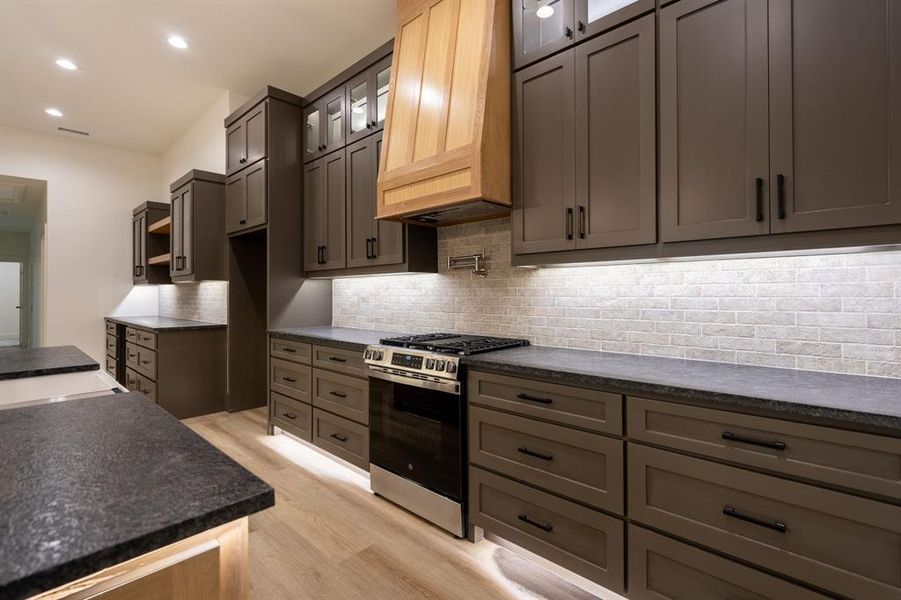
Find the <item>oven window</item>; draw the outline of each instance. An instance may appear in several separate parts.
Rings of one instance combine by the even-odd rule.
[[[370,378],[370,458],[371,462],[398,475],[414,481],[427,488],[461,502],[464,491],[462,482],[463,462],[461,427],[465,398],[453,394]]]

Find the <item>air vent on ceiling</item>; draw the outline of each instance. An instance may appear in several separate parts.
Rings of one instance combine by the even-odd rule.
[[[10,182],[4,182],[0,181],[0,202],[11,203],[22,203],[24,199],[26,186],[25,184]]]
[[[84,136],[88,136],[91,135],[87,132],[82,131],[68,128],[64,127],[58,127],[58,130],[64,132],[71,133]]]

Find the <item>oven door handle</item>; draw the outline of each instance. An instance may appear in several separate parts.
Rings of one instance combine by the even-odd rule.
[[[368,372],[369,376],[375,378],[395,383],[437,391],[460,396],[460,386],[458,381],[445,381],[425,380],[387,372],[375,367],[370,366]]]

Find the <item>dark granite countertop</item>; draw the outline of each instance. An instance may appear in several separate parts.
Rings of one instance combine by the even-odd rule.
[[[901,379],[894,379],[656,357],[534,346],[528,346],[466,357],[463,362],[471,368],[497,373],[528,377],[578,386],[600,388],[626,394],[675,400],[711,407],[886,434],[901,437]]]
[[[0,558],[0,598],[17,598],[31,596],[274,505],[274,490],[139,393],[129,393],[0,411]]]
[[[99,364],[81,350],[74,346],[60,346],[54,347],[30,348],[26,349],[18,348],[0,348],[0,380],[4,380],[49,375],[99,370]]]
[[[352,350],[363,351],[368,345],[377,344],[381,338],[398,336],[403,334],[395,332],[328,326],[319,326],[317,327],[309,327],[278,329],[270,330],[269,333],[274,337],[307,343],[324,345]]]
[[[191,330],[224,328],[228,325],[221,323],[215,323],[161,316],[148,316],[116,317],[106,316],[105,320],[128,326],[157,332],[160,331],[184,331]]]

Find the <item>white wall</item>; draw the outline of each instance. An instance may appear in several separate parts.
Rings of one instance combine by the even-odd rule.
[[[43,345],[77,345],[98,360],[104,356],[103,316],[113,314],[158,314],[158,290],[152,286],[133,287],[130,278],[131,213],[134,207],[147,200],[166,200],[159,193],[159,158],[154,156],[77,140],[0,125],[0,173],[48,181],[47,194],[45,308]]]

